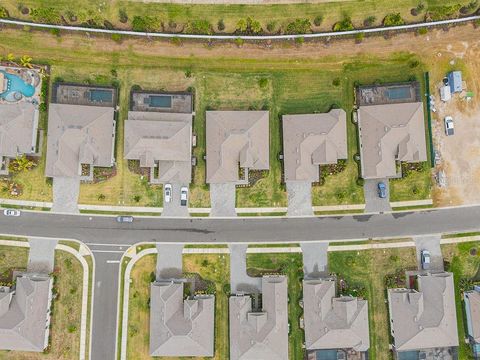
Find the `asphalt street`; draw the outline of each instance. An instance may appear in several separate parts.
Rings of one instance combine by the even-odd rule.
[[[95,272],[93,310],[91,360],[106,360],[115,359],[116,346],[119,260],[128,246],[140,242],[222,243],[289,242],[328,241],[340,240],[344,241],[382,237],[410,237],[416,235],[437,234],[447,232],[468,232],[480,230],[480,206],[467,207],[435,209],[413,212],[294,218],[236,218],[232,219],[210,218],[144,218],[136,217],[134,223],[117,223],[115,217],[110,216],[66,215],[42,212],[30,212],[24,211],[20,217],[6,217],[0,214],[0,233],[21,236],[53,237],[63,239],[76,239],[85,243],[93,252],[95,259]]]

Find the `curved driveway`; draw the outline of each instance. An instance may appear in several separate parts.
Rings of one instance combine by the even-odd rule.
[[[19,218],[0,216],[0,233],[22,236],[54,237],[64,239],[72,238],[84,242],[92,251],[95,257],[95,281],[94,288],[91,354],[91,360],[116,360],[117,315],[119,264],[122,255],[129,246],[139,242],[229,243],[242,242],[293,242],[314,241],[351,240],[383,237],[387,238],[450,232],[463,232],[480,231],[480,206],[449,208],[411,212],[294,218],[245,218],[225,219],[203,218],[157,218],[137,217],[133,224],[119,224],[113,216],[68,215],[25,211]]]

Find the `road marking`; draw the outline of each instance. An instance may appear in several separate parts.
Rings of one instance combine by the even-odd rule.
[[[122,253],[122,254],[126,251],[112,250],[92,250],[92,252],[105,253]]]
[[[120,260],[107,260],[106,263],[110,264],[115,263],[120,263]]]

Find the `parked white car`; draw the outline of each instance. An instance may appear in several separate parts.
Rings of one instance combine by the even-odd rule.
[[[445,132],[447,136],[451,136],[454,135],[454,122],[452,117],[450,116],[446,116],[444,120],[445,130]]]
[[[181,190],[181,199],[180,204],[181,206],[185,206],[187,205],[188,193],[188,188],[186,187],[182,187]]]
[[[172,185],[170,184],[165,184],[164,189],[164,200],[166,203],[170,203],[172,199]]]
[[[5,216],[13,217],[17,217],[21,215],[21,211],[16,209],[5,209],[3,212]]]

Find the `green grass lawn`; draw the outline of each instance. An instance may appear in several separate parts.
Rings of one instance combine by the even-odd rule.
[[[260,276],[263,274],[268,274],[277,273],[286,275],[288,278],[288,294],[289,298],[288,307],[288,312],[290,328],[289,341],[289,360],[304,360],[304,351],[302,347],[304,340],[304,332],[299,326],[299,319],[303,312],[299,304],[299,300],[303,297],[301,282],[303,278],[303,266],[301,254],[247,254],[247,272],[252,276]]]
[[[131,275],[132,282],[130,286],[127,358],[136,359],[152,359],[149,355],[149,301],[150,285],[156,265],[156,255],[147,255],[139,260],[133,268]],[[220,254],[188,254],[183,256],[183,270],[187,273],[198,273],[205,280],[214,281],[216,290],[215,297],[215,355],[213,359],[219,360],[228,359],[229,353],[228,326],[228,296],[224,291],[224,287],[229,284],[229,256]],[[171,360],[180,358],[162,357],[162,359]]]
[[[63,359],[78,359],[80,346],[81,301],[82,297],[82,279],[83,273],[81,264],[77,261],[73,255],[62,251],[55,251],[55,266],[54,275],[56,278],[54,286],[58,289],[58,298],[53,300],[50,336],[50,349],[45,353],[38,353],[10,351],[0,351],[0,359],[5,360],[23,360],[50,359],[54,360]],[[25,270],[28,262],[28,249],[24,248],[0,246],[0,282],[11,282],[12,270]]]
[[[423,20],[427,10],[437,13],[441,5],[468,4],[471,0],[422,0],[425,8],[418,16],[414,16],[409,12],[419,4],[419,0],[400,0],[396,1],[386,0],[328,1],[315,4],[263,5],[182,5],[175,4],[147,3],[137,0],[123,0],[99,2],[94,0],[79,0],[73,3],[69,0],[21,0],[4,0],[1,5],[6,7],[12,17],[29,20],[33,18],[28,14],[22,14],[21,9],[26,8],[34,9],[39,8],[44,9],[51,8],[58,14],[54,21],[61,22],[61,16],[72,25],[79,25],[89,20],[99,26],[104,26],[104,20],[108,20],[115,27],[127,29],[131,28],[133,16],[153,16],[158,19],[158,23],[155,27],[157,31],[181,32],[188,22],[204,20],[209,22],[212,32],[222,32],[218,28],[218,22],[222,19],[225,27],[224,32],[234,32],[238,21],[250,16],[259,21],[263,30],[275,33],[286,29],[286,25],[298,18],[307,19],[311,22],[313,31],[320,31],[331,30],[334,24],[346,17],[351,17],[354,27],[362,27],[366,18],[375,16],[370,26],[380,26],[385,16],[392,13],[400,13],[405,22],[418,22]],[[125,10],[129,20],[124,24],[119,21],[119,9]],[[320,16],[322,20],[318,27],[314,23],[314,19]],[[72,15],[76,17],[76,21],[71,21]]]
[[[270,111],[270,170],[267,175],[251,187],[237,189],[237,207],[287,206],[287,198],[285,189],[281,182],[282,168],[278,156],[282,149],[281,116],[285,114],[326,112],[333,106],[339,106],[347,110],[349,157],[345,171],[338,174],[326,176],[325,184],[313,187],[312,193],[313,205],[357,204],[363,202],[363,188],[357,185],[358,167],[352,156],[358,152],[356,127],[350,120],[353,102],[353,88],[356,83],[364,84],[376,82],[405,81],[415,77],[422,82],[422,69],[414,55],[401,53],[382,59],[371,55],[358,55],[354,57],[328,57],[315,60],[307,58],[294,59],[208,58],[197,59],[193,54],[186,58],[162,57],[136,52],[131,46],[120,51],[95,48],[95,42],[83,37],[68,36],[76,45],[65,52],[63,45],[64,37],[46,43],[41,47],[36,46],[37,42],[52,35],[46,33],[33,33],[5,31],[0,40],[0,55],[11,52],[18,56],[29,54],[37,61],[51,64],[51,82],[58,78],[70,81],[104,84],[117,83],[120,90],[115,155],[117,161],[116,176],[96,184],[81,184],[79,204],[161,206],[163,201],[161,187],[148,186],[147,181],[129,170],[123,156],[123,126],[128,110],[128,95],[132,85],[139,85],[146,89],[161,90],[185,90],[190,88],[195,91],[195,108],[194,131],[197,135],[197,147],[193,150],[198,162],[190,189],[190,203],[192,207],[210,207],[208,186],[205,182],[205,110],[210,109],[266,109]],[[29,172],[29,192],[22,198],[51,200],[51,190],[44,190],[45,181],[40,168]],[[418,179],[411,175],[420,190],[418,198],[429,196],[430,178],[426,171],[420,174]],[[396,200],[407,197],[412,182],[408,178],[403,186],[401,180],[392,186],[392,197]]]

